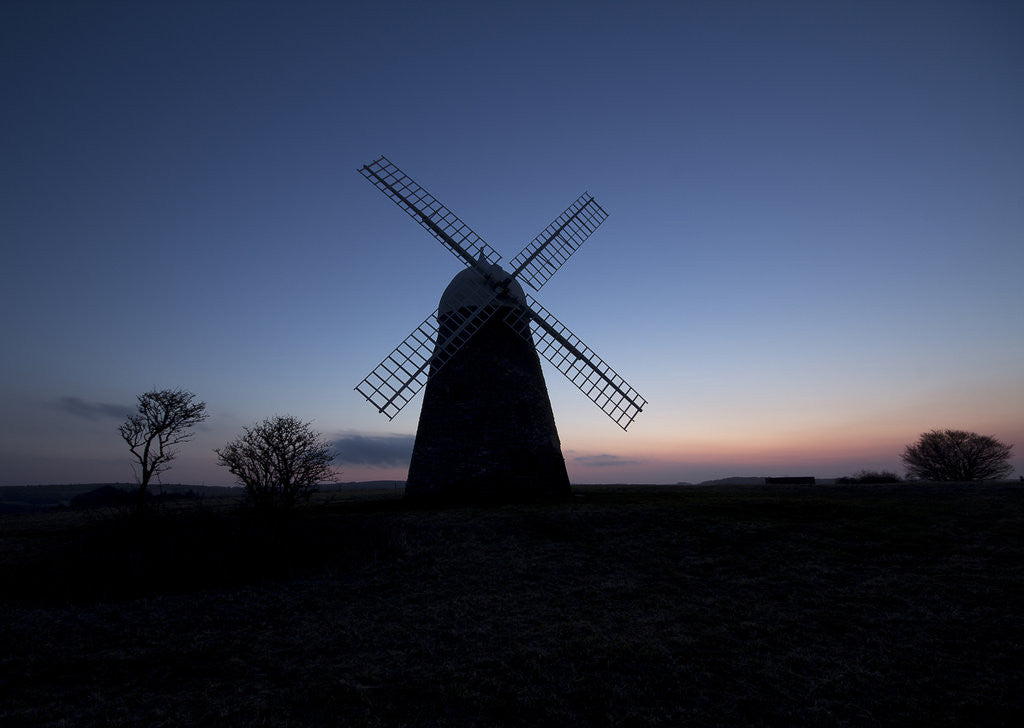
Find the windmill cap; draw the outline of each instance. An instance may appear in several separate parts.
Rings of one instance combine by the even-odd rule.
[[[450,313],[459,309],[476,307],[490,301],[495,292],[495,287],[475,268],[466,268],[457,274],[448,285],[441,297],[438,310],[439,314]],[[498,265],[481,261],[480,264],[487,270],[494,281],[502,281],[509,277],[507,293],[518,303],[526,306],[526,296],[520,284]]]

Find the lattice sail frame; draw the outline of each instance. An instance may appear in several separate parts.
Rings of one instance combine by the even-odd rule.
[[[494,264],[502,257],[448,209],[383,156],[358,170],[466,265],[477,269],[496,288],[473,295],[476,300],[462,300],[450,314],[454,327],[443,342],[439,341],[438,311],[431,314],[354,388],[391,420],[502,306],[511,307],[504,321],[532,343],[540,353],[625,431],[648,402],[583,342],[528,294],[526,307],[512,300],[477,261],[481,260]],[[609,215],[585,192],[513,258],[514,272],[509,278],[518,277],[538,291]]]
[[[433,312],[354,388],[391,421],[419,391],[499,309],[499,294],[488,295],[463,295],[449,315],[446,328],[452,329],[443,342],[439,340],[440,329],[438,311]]]
[[[370,164],[362,167],[359,172],[430,233],[467,266],[472,266],[474,260],[482,256],[487,262],[495,264],[501,259],[500,255],[453,213],[386,158],[382,156]]]
[[[609,216],[589,193],[584,193],[548,226],[511,261],[514,275],[538,291],[604,221]]]
[[[527,293],[528,308],[520,306],[507,313],[504,320],[524,337],[534,343],[536,350],[552,364],[617,424],[625,431],[648,402],[578,337]],[[517,325],[529,320],[529,326]]]

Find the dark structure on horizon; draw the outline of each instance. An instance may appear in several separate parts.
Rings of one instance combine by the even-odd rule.
[[[360,169],[361,173],[468,266],[455,277],[443,293],[439,307],[355,388],[391,420],[423,386],[427,385],[405,492],[408,498],[517,500],[570,495],[570,487],[537,350],[621,427],[626,429],[647,402],[589,348],[523,290],[520,280],[538,291],[608,216],[589,194],[582,195],[512,260],[512,274],[497,265],[500,256],[451,212],[383,156]]]

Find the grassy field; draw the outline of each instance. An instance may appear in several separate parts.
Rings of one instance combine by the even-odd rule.
[[[169,505],[139,524],[115,510],[22,513],[0,517],[0,615],[0,725],[37,726],[600,725],[1020,725],[1024,710],[1024,488],[1012,485],[903,485],[899,486],[579,487],[572,502],[494,507],[410,508],[388,491],[328,495],[286,523],[266,522],[217,500]]]

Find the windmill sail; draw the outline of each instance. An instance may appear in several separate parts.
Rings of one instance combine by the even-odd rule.
[[[625,431],[648,402],[595,353],[564,325],[527,294],[528,308],[520,307],[511,311],[506,317],[506,321],[526,337],[531,329],[537,350],[617,424]],[[517,325],[525,319],[530,321],[530,328]]]
[[[386,158],[382,157],[358,170],[361,174],[389,197],[412,218],[427,230],[467,266],[474,267],[481,256],[487,263],[496,263],[502,257],[453,213]]]
[[[429,316],[354,388],[390,420],[394,418],[419,391],[451,358],[498,310],[499,294],[482,295],[479,288],[475,297],[462,299],[444,318],[443,333],[439,324],[439,315],[436,311]]]
[[[433,312],[354,388],[390,420],[394,418],[427,382],[430,357],[438,331],[437,314]]]
[[[600,225],[608,216],[602,207],[588,193],[584,193],[550,224],[511,261],[514,276],[527,283],[535,290],[539,290]]]

